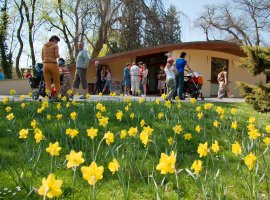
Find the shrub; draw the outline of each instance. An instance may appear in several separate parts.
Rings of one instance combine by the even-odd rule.
[[[245,83],[241,82],[237,82],[238,87],[240,91],[241,96],[242,96],[245,98],[246,102],[253,105],[254,109],[260,112],[270,112],[270,83],[266,84],[265,85],[261,83],[256,85],[249,85]]]

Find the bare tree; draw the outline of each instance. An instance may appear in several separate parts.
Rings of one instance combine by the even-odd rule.
[[[255,41],[255,45],[260,45],[261,41],[261,40],[260,32],[265,30],[264,29],[270,22],[270,13],[269,4],[270,6],[269,0],[234,0],[235,4],[239,6],[239,7],[243,12],[247,14],[247,15],[253,23],[252,25],[254,26],[255,34],[254,38],[256,42]]]
[[[88,20],[93,15],[92,11],[94,6],[92,1],[82,0],[73,1],[71,0],[67,1],[57,0],[57,5],[49,12],[43,12],[43,18],[49,25],[49,30],[54,28],[59,31],[62,35],[67,46],[69,55],[69,62],[71,63],[75,62],[75,57],[77,56],[78,52],[77,42],[84,39],[84,35],[86,34],[89,22]]]
[[[234,0],[231,4],[227,3],[223,4],[205,6],[204,10],[195,22],[195,26],[200,27],[205,33],[208,40],[209,38],[209,31],[213,31],[217,30],[229,35],[230,36],[229,40],[233,40],[232,39],[241,44],[248,45],[260,45],[262,40],[260,34],[265,31],[267,26],[269,22],[270,13],[268,8],[269,4],[268,0],[240,0],[238,1]],[[255,35],[253,34],[255,31]]]
[[[24,45],[21,35],[22,27],[24,22],[23,9],[23,4],[21,0],[20,5],[16,0],[14,1],[18,10],[20,15],[19,26],[17,30],[17,38],[20,45],[16,58],[16,71],[18,78],[21,78],[22,76],[21,72],[19,68],[20,59],[21,57]]]
[[[120,20],[120,16],[119,18],[118,13],[120,7],[122,3],[120,0],[100,0],[96,2],[96,8],[97,14],[94,19],[93,24],[92,33],[96,35],[96,39],[92,37],[94,36],[85,34],[85,37],[91,46],[92,46],[93,50],[91,57],[94,58],[98,57],[99,54],[103,47],[103,45],[107,43],[111,33],[112,28],[115,23]]]
[[[26,20],[28,25],[28,38],[30,50],[31,54],[32,66],[35,66],[36,62],[36,59],[34,47],[34,37],[33,30],[35,23],[36,5],[37,0],[31,0],[30,3],[30,7],[28,4],[25,0],[21,0],[25,11]]]

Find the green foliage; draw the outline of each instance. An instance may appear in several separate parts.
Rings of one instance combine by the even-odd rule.
[[[270,76],[270,48],[268,47],[254,46],[243,46],[242,48],[245,53],[246,53],[247,57],[240,58],[238,62],[237,61],[237,66],[246,69],[255,76],[260,74],[262,73],[268,76]],[[246,102],[252,104],[255,110],[259,111],[260,112],[269,112],[270,110],[270,84],[263,85],[262,83],[261,83],[257,85],[249,85],[242,82],[238,82],[238,87],[240,91],[240,94],[245,98]]]
[[[1,14],[0,19],[1,17],[0,26],[0,58],[1,64],[0,64],[3,69],[5,76],[6,79],[11,79],[12,77],[12,65],[11,58],[12,56],[7,53],[8,49],[6,42],[7,40],[8,19],[7,8],[7,0],[5,0],[3,3],[3,7],[1,7]]]
[[[245,98],[246,102],[252,105],[253,105],[254,109],[260,112],[270,112],[270,83],[269,83],[265,85],[261,84],[255,85],[249,85],[245,83],[241,82],[239,82],[237,83],[240,90],[240,94]]]
[[[242,46],[243,51],[247,54],[247,57],[242,58],[241,57],[236,65],[240,67],[246,69],[251,73],[256,76],[262,73],[266,75],[270,76],[270,49],[269,47],[253,46]]]

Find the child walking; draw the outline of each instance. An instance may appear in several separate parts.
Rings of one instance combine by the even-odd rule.
[[[67,91],[70,90],[71,90],[72,86],[72,79],[71,74],[68,68],[65,64],[65,60],[63,58],[59,58],[58,60],[58,64],[60,73],[63,77],[63,83],[60,88],[60,92],[62,96],[64,96],[68,97]]]

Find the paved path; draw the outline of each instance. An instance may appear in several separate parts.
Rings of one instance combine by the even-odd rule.
[[[105,95],[104,96],[92,95],[91,94],[90,99],[84,100],[80,100],[79,97],[81,96],[75,96],[74,100],[75,99],[77,101],[114,101],[119,102],[123,101],[124,98],[128,98],[119,96],[113,97]],[[221,99],[213,98],[206,98],[202,101],[203,100],[198,99],[198,102],[216,102],[235,103],[240,103],[245,102],[243,98],[225,98]],[[163,100],[161,97],[157,96],[137,97],[129,96],[132,102],[138,101],[141,97],[142,98],[146,101],[155,101],[156,99],[160,99],[162,102]],[[13,96],[5,95],[0,95],[0,101],[2,101],[5,97],[9,97],[11,100],[13,97]],[[20,95],[14,95],[14,99],[16,101],[20,101]],[[28,101],[34,101],[27,95],[25,95],[25,100]],[[188,102],[189,100],[189,98],[188,98],[183,102]],[[41,99],[43,99],[42,97]]]

